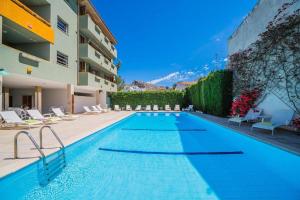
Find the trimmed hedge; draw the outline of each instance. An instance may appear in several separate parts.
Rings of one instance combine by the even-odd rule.
[[[165,104],[169,104],[173,110],[175,104],[179,104],[181,106],[185,105],[184,104],[184,92],[182,91],[171,90],[167,90],[165,91],[152,91],[130,92],[119,92],[111,94],[111,101],[113,106],[116,105],[120,105],[121,107],[125,107],[126,105],[130,105],[133,109],[138,105],[144,106],[149,105],[157,105],[164,108]]]
[[[231,105],[232,101],[232,72],[228,70],[221,70],[210,73],[207,77],[201,79],[195,84],[187,88],[187,95],[189,96],[190,102],[194,105],[195,109],[200,110],[206,113],[215,115],[220,116],[227,116],[230,112]]]

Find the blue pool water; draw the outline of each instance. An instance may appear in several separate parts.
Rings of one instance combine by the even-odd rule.
[[[199,199],[212,200],[216,199],[225,200],[246,200],[265,199],[300,200],[300,157],[235,132],[187,113],[138,113],[114,125],[96,133],[66,148],[67,165],[49,184],[41,186],[40,184],[44,174],[39,173],[41,162],[35,163],[11,175],[0,179],[0,199],[94,199],[123,200],[184,199],[188,200]]]

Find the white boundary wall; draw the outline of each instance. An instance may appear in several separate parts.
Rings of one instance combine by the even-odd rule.
[[[83,106],[91,106],[96,105],[96,97],[94,96],[74,96],[74,112],[76,113],[80,113],[84,112]]]

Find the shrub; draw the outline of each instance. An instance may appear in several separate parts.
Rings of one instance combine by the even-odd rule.
[[[158,105],[159,107],[163,107],[167,104],[169,104],[173,109],[176,104],[178,104],[182,107],[184,104],[184,92],[182,91],[171,90],[168,90],[164,91],[150,91],[128,92],[121,92],[113,93],[111,96],[112,105],[121,105],[119,106],[124,107],[127,105],[131,105],[132,108],[134,108],[138,105],[144,106],[149,105]]]
[[[261,91],[258,89],[256,88],[252,90],[245,90],[240,93],[242,94],[233,100],[231,110],[231,115],[236,115],[245,116],[249,109],[256,106],[254,105],[256,101],[260,95]]]
[[[194,105],[195,109],[203,111],[203,112],[219,116],[227,116],[230,112],[231,105],[232,99],[232,72],[228,70],[221,70],[212,72],[206,77],[202,78],[195,84],[187,88],[187,94],[189,95],[191,103]]]

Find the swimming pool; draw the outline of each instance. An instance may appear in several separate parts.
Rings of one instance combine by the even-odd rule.
[[[111,200],[170,199],[225,199],[253,200],[258,199],[300,199],[300,157],[267,144],[263,143],[187,113],[137,113],[70,146],[65,149],[67,166],[48,184],[43,185],[43,173],[41,173],[41,162],[37,162],[0,180],[0,199],[107,199]]]

